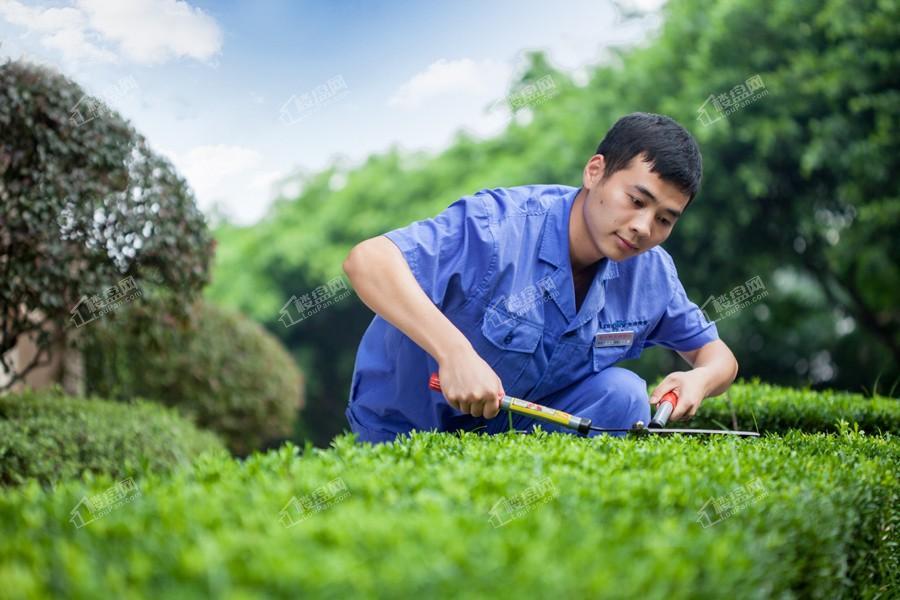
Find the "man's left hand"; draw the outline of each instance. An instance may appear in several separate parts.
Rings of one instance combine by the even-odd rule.
[[[679,397],[670,419],[671,421],[689,420],[694,417],[706,395],[706,387],[707,381],[705,375],[697,369],[690,371],[682,371],[670,373],[663,380],[654,390],[650,397],[650,403],[655,406],[667,392],[672,391]]]

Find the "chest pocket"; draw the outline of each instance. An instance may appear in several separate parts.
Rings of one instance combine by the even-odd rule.
[[[532,375],[536,376],[536,366],[533,359],[543,334],[542,328],[494,307],[487,307],[481,326],[481,333],[486,343],[478,343],[476,350],[500,378],[506,391],[516,386],[523,373],[535,371]]]
[[[598,372],[616,364],[621,361],[639,357],[642,351],[643,343],[647,334],[646,329],[635,331],[634,337],[630,346],[601,346],[599,347],[592,343],[593,363],[593,368],[594,372]]]

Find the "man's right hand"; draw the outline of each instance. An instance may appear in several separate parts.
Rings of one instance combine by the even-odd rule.
[[[454,408],[466,414],[493,420],[500,411],[500,401],[504,394],[501,380],[485,361],[472,349],[463,352],[439,365],[439,374],[441,391],[448,403]]]

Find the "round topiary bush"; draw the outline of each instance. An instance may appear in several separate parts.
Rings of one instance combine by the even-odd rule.
[[[190,306],[188,319],[182,322],[166,312],[161,304],[129,305],[86,328],[84,350],[86,387],[92,393],[116,399],[143,397],[177,408],[196,423],[220,434],[234,454],[245,455],[274,438],[289,436],[293,433],[298,410],[303,404],[303,378],[292,358],[276,338],[255,322],[241,315],[199,301]]]
[[[80,477],[84,471],[117,477],[167,471],[178,465],[185,465],[204,452],[227,453],[221,441],[212,433],[199,430],[175,411],[154,403],[139,400],[128,404],[95,398],[67,397],[58,386],[48,390],[24,392],[0,396],[0,485],[18,485],[33,477],[45,485]]]

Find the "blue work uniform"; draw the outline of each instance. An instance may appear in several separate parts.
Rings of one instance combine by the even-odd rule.
[[[631,427],[638,419],[648,423],[650,412],[647,383],[630,370],[612,366],[620,361],[639,357],[644,348],[659,345],[678,351],[694,350],[718,338],[717,329],[687,297],[670,254],[658,246],[620,262],[602,258],[580,308],[576,311],[574,283],[569,253],[569,215],[580,188],[560,185],[530,185],[507,188],[486,189],[455,201],[434,218],[420,220],[385,234],[401,251],[421,288],[500,378],[505,393],[591,419],[600,427]],[[492,434],[508,429],[508,416],[503,412],[493,419],[471,416],[452,407],[440,392],[428,388],[429,375],[439,370],[437,361],[391,323],[376,314],[363,335],[355,361],[346,416],[359,441],[386,442],[412,430],[480,430]],[[528,430],[536,424],[533,418],[515,414],[513,427]],[[539,422],[544,430],[574,432],[548,422]]]

